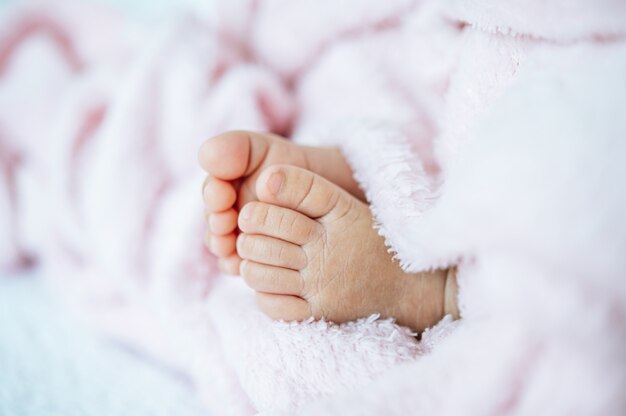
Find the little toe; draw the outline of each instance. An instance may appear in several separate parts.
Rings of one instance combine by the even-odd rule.
[[[320,176],[308,170],[288,165],[273,165],[264,170],[259,177],[256,184],[256,190],[260,201],[272,204],[298,211],[311,218],[318,219],[322,217],[332,218],[341,216],[353,206],[352,202],[357,200],[339,187]]]
[[[299,245],[303,245],[309,243],[322,233],[321,226],[318,222],[296,211],[278,206],[260,202],[252,202],[245,205],[240,212],[238,220],[241,231],[250,234],[261,234],[276,238]]]
[[[235,253],[236,247],[236,241],[237,237],[233,233],[223,236],[213,235],[209,233],[207,237],[208,239],[207,247],[209,251],[216,255],[220,257],[225,257],[231,255]]]
[[[228,182],[212,177],[208,177],[203,188],[203,197],[206,210],[210,212],[221,212],[230,209],[235,203],[237,196],[234,187]]]
[[[267,236],[242,233],[237,239],[237,252],[241,258],[264,264],[287,268],[295,270],[300,270],[307,266],[307,261],[306,255],[302,247],[292,243]]]
[[[302,294],[304,283],[300,273],[294,270],[273,266],[263,264],[248,260],[243,260],[240,265],[240,273],[248,286],[259,292],[299,296]]]
[[[222,212],[215,213],[209,214],[208,220],[209,228],[212,234],[217,235],[226,235],[232,233],[236,229],[237,225],[237,212],[232,208]]]
[[[218,262],[218,266],[221,271],[228,274],[235,275],[239,275],[240,265],[242,260],[236,253],[226,257],[219,258]]]
[[[271,318],[276,320],[295,321],[300,321],[306,319],[311,316],[311,311],[308,302],[296,296],[282,295],[273,294],[261,292],[256,292],[257,303],[262,311]]]
[[[270,142],[270,138],[263,134],[244,131],[230,131],[211,138],[205,141],[199,150],[198,159],[202,168],[215,177],[225,180],[234,180],[246,176],[256,169],[262,162],[268,150]]]

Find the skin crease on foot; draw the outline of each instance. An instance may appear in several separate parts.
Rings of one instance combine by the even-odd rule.
[[[378,312],[384,317],[394,317],[398,323],[420,331],[434,324],[444,316],[444,301],[445,271],[417,274],[406,274],[390,256],[382,238],[373,227],[373,220],[368,206],[341,188],[318,175],[305,169],[284,165],[275,165],[265,169],[258,177],[256,191],[259,201],[245,204],[239,217],[240,234],[237,239],[237,250],[244,260],[240,266],[241,274],[248,285],[257,291],[257,300],[262,310],[273,319],[300,320],[310,317],[324,318],[337,322],[349,321]]]
[[[288,164],[308,169],[339,185],[358,198],[364,200],[363,194],[353,177],[351,170],[338,149],[334,148],[319,148],[296,145],[281,137],[273,135],[242,131],[231,131],[206,140],[199,152],[199,163],[208,174],[203,186],[206,220],[208,225],[205,237],[205,242],[210,251],[219,257],[219,264],[221,271],[238,275],[241,259],[236,252],[237,214],[240,208],[248,202],[258,200],[255,189],[256,180],[263,168],[277,163]]]

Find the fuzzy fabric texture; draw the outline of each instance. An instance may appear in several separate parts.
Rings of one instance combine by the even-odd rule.
[[[626,118],[626,9],[618,0],[564,2],[559,0],[354,1],[216,1],[181,5],[160,25],[132,22],[112,11],[84,3],[65,1],[18,4],[0,16],[0,224],[0,265],[7,270],[38,263],[61,298],[90,324],[188,374],[214,414],[580,414],[625,414],[626,379],[626,256],[626,190]],[[201,173],[195,163],[197,148],[205,137],[231,128],[272,131],[306,144],[341,146],[367,196],[379,230],[406,271],[417,271],[460,263],[459,298],[463,320],[455,323],[446,318],[417,341],[407,329],[373,316],[340,325],[327,322],[274,323],[256,309],[252,292],[236,279],[217,274],[214,261],[202,247]]]

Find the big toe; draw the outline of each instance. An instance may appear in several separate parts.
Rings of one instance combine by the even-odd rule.
[[[256,185],[256,191],[260,201],[280,206],[298,211],[311,218],[317,219],[323,217],[329,219],[339,217],[352,207],[353,198],[341,188],[322,177],[308,170],[288,165],[274,165],[265,169],[258,178]]]
[[[210,174],[220,179],[229,181],[241,178],[250,174],[261,164],[269,146],[270,138],[264,134],[242,131],[230,131],[211,138],[205,141],[200,148],[198,158],[201,167]]]

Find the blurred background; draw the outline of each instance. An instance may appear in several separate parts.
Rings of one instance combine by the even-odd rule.
[[[0,272],[0,416],[141,415],[206,415],[206,406],[201,403],[188,379],[183,375],[150,359],[120,343],[115,342],[81,324],[74,313],[63,305],[50,287],[42,282],[40,268],[9,267]],[[174,0],[93,0],[119,13],[129,20],[149,26],[163,20],[171,8],[181,2]],[[19,0],[0,0],[0,16],[19,4]],[[7,96],[10,84],[0,84],[0,95]],[[0,146],[0,168],[8,152]],[[0,114],[8,109],[6,100],[0,103]],[[11,104],[19,104],[20,97],[13,96]],[[0,210],[0,221],[6,221],[6,213]],[[10,232],[2,227],[1,232],[5,234]]]
[[[133,18],[139,19],[143,19],[156,16],[161,15],[177,3],[181,3],[174,0],[138,0],[134,1],[112,0],[90,0],[96,3],[112,7]],[[0,7],[19,2],[21,0],[0,0]]]

